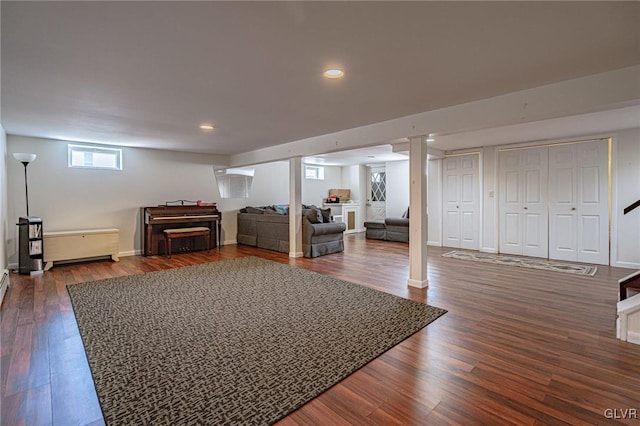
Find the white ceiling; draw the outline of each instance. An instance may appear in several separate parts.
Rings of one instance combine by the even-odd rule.
[[[556,82],[640,64],[640,4],[636,2],[184,2],[1,2],[2,70],[2,124],[8,134],[228,155],[236,154]],[[538,139],[536,131],[520,125],[461,134],[436,136],[441,149],[452,149],[526,137]],[[328,67],[342,67],[347,74],[343,80],[325,80],[321,72]],[[198,123],[212,121],[218,128],[210,134],[198,130]],[[594,119],[573,117],[571,123],[588,126]],[[616,111],[600,116],[599,120],[621,120]]]

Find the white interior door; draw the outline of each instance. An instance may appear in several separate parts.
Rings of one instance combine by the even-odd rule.
[[[586,262],[601,264],[609,264],[608,205],[608,144],[605,140],[551,147],[549,151],[550,173],[550,221],[549,228],[550,240],[549,257],[553,259]]]
[[[383,165],[378,167],[368,167],[368,174],[367,190],[366,219],[368,221],[378,221],[383,222],[386,217],[386,169]]]
[[[443,159],[443,246],[478,250],[479,244],[479,154],[472,154],[463,156],[450,157]]]
[[[548,151],[546,147],[505,151],[500,153],[500,253],[542,257],[546,258],[548,254],[548,208],[547,204],[548,194]]]

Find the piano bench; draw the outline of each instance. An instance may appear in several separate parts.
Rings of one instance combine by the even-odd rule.
[[[184,238],[197,236],[201,236],[206,237],[207,253],[210,249],[211,232],[210,228],[206,227],[192,227],[188,228],[164,229],[165,244],[165,248],[167,257],[171,259],[172,247],[172,239],[177,238]]]

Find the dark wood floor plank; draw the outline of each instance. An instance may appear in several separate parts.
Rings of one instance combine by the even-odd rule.
[[[331,408],[350,424],[355,424],[367,425],[366,418],[370,414],[380,405],[368,399],[351,390],[347,387],[339,383],[332,388],[330,392],[323,393],[316,398]]]
[[[9,362],[9,367],[5,386],[2,390],[3,394],[10,395],[28,390],[29,378],[29,369],[32,356],[31,350],[32,344],[33,324],[24,324],[17,327],[14,341],[13,342],[13,350]]]
[[[304,406],[305,410],[298,410],[293,413],[278,423],[279,426],[287,426],[291,425],[300,426],[333,425],[338,426],[349,425],[349,422],[323,403],[317,398]]]
[[[31,389],[50,383],[50,370],[48,338],[45,328],[35,328],[33,332],[31,354],[29,362],[28,381],[28,387]]]
[[[393,391],[387,388],[384,382],[374,377],[367,374],[362,370],[359,370],[351,376],[351,380],[347,382],[341,382],[342,386],[366,400],[367,404],[374,407],[378,407],[392,397]]]
[[[27,426],[27,413],[26,409],[29,399],[27,395],[29,392],[19,392],[9,395],[3,394],[0,413],[0,424],[3,425]],[[47,408],[43,404],[37,408],[45,414],[46,414]]]
[[[66,288],[67,284],[149,272],[201,263],[248,256],[256,256],[329,275],[375,289],[447,309],[448,313],[282,420],[280,424],[312,425],[468,424],[634,424],[630,419],[606,419],[605,409],[640,408],[640,346],[615,339],[617,280],[629,274],[629,270],[599,266],[595,277],[589,277],[441,258],[450,249],[429,247],[428,289],[408,288],[408,248],[407,244],[364,239],[362,234],[345,235],[345,252],[313,259],[290,259],[287,254],[238,245],[202,252],[163,257],[122,257],[120,262],[102,261],[57,266],[40,276],[28,277],[13,274],[0,314],[0,377],[3,425],[104,425],[84,350]]]
[[[386,425],[391,425],[395,424],[400,425],[418,425],[425,424],[425,419],[432,410],[432,408],[413,399],[408,399],[400,394],[396,394],[390,399],[375,410],[367,417],[367,424]]]

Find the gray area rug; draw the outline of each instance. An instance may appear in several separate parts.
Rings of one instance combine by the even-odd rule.
[[[253,257],[248,257],[162,271],[72,285],[68,288],[105,420],[109,425],[155,424],[270,424],[285,416],[442,315],[444,310],[339,280],[313,272]]]
[[[597,268],[596,266],[588,265],[573,264],[561,263],[538,258],[534,258],[515,256],[497,255],[477,252],[455,251],[456,250],[442,254],[443,257],[449,257],[462,260],[469,260],[504,265],[521,267],[551,271],[568,273],[591,276],[595,275]]]

